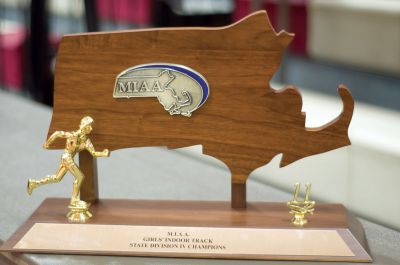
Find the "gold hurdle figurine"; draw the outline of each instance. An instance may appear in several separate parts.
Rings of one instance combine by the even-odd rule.
[[[314,212],[315,201],[310,201],[309,198],[310,193],[311,189],[311,184],[309,183],[306,184],[306,190],[305,197],[303,201],[299,201],[298,198],[299,193],[300,189],[300,183],[296,183],[295,188],[294,197],[292,201],[287,202],[287,206],[291,211],[289,213],[293,215],[292,222],[295,226],[302,226],[308,223],[308,221],[306,217],[307,213],[312,215]]]
[[[92,155],[95,157],[107,157],[111,154],[107,148],[100,152],[95,151],[94,147],[89,138],[89,135],[93,129],[92,126],[94,122],[93,118],[86,116],[81,121],[78,130],[70,132],[57,131],[52,134],[43,146],[44,148],[48,149],[51,143],[58,138],[66,138],[66,144],[64,153],[61,157],[61,162],[56,174],[47,176],[38,180],[30,179],[28,180],[27,189],[29,195],[31,195],[34,189],[45,184],[56,183],[60,182],[68,171],[74,176],[72,195],[69,207],[70,211],[67,215],[68,219],[73,222],[84,222],[93,216],[89,211],[90,204],[84,201],[80,200],[80,188],[85,177],[84,175],[74,161],[74,156],[81,151],[86,149]]]

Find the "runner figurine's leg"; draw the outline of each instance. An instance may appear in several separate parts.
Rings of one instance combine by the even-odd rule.
[[[28,181],[27,190],[29,195],[31,195],[34,189],[40,186],[51,183],[56,183],[60,182],[66,173],[67,172],[67,168],[61,164],[55,175],[47,175],[47,176],[43,178],[38,180],[30,179]]]
[[[83,174],[75,163],[71,163],[68,168],[74,177],[75,179],[73,185],[73,189],[72,193],[71,204],[75,204],[78,203],[83,205],[81,206],[85,206],[84,203],[85,202],[80,201],[80,199],[79,195],[81,186],[83,181],[85,177],[84,174]]]

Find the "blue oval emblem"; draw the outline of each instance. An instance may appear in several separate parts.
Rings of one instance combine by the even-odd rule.
[[[164,108],[171,115],[179,114],[185,116],[190,117],[193,111],[197,109],[203,105],[209,96],[209,87],[205,78],[200,74],[191,68],[181,65],[165,63],[154,63],[135,66],[125,70],[117,76],[113,96],[115,98],[153,97],[157,98]]]

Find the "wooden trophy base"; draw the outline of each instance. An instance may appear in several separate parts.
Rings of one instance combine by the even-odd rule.
[[[309,217],[309,223],[301,228],[293,226],[285,203],[265,203],[259,202],[249,203],[245,210],[232,209],[229,202],[203,201],[159,201],[102,199],[90,208],[94,216],[84,224],[68,223],[66,216],[68,199],[50,198],[45,200],[33,214],[2,247],[1,251],[31,253],[75,254],[132,256],[180,257],[201,258],[283,260],[371,262],[367,244],[361,224],[340,204],[318,204],[315,208],[315,214]]]

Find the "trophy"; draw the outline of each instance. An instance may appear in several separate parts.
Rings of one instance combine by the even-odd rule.
[[[283,167],[305,157],[318,154],[349,145],[348,130],[354,107],[354,101],[350,92],[343,84],[337,89],[343,103],[343,111],[338,117],[326,125],[316,128],[305,128],[305,113],[301,113],[302,101],[299,89],[291,86],[279,91],[272,89],[268,82],[278,67],[283,52],[294,36],[284,31],[276,33],[270,25],[266,12],[259,11],[227,27],[211,28],[169,28],[68,35],[63,37],[59,47],[55,74],[54,110],[48,133],[50,149],[64,149],[66,143],[55,137],[59,136],[68,140],[59,171],[55,176],[29,181],[28,192],[45,183],[57,182],[68,169],[75,178],[69,214],[65,208],[69,199],[48,198],[19,230],[2,246],[2,250],[14,252],[205,258],[371,262],[367,243],[360,223],[340,204],[316,203],[310,200],[310,185],[303,200],[299,200],[300,184],[296,185],[294,199],[288,203],[246,202],[246,180],[251,172],[267,163],[278,154],[283,155],[279,166]],[[183,147],[202,144],[205,153],[224,162],[231,171],[231,201],[183,201],[117,200],[98,198],[96,156],[108,156],[110,152],[124,148],[150,146]],[[88,139],[87,120],[96,121],[96,126]],[[83,119],[78,130],[69,133],[83,117],[93,117]],[[73,156],[79,152],[79,169],[73,161]],[[93,146],[104,151],[95,152]]]

